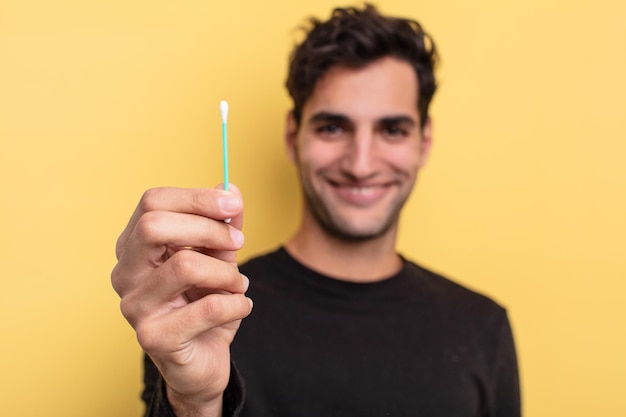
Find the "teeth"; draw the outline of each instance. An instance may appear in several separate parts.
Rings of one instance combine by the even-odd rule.
[[[355,194],[364,195],[372,194],[374,190],[374,187],[350,187],[350,191]]]

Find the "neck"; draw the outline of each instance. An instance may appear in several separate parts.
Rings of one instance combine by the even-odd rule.
[[[293,257],[306,266],[321,273],[341,280],[353,282],[375,282],[391,276],[398,272],[402,267],[402,261],[395,249],[397,230],[397,224],[382,236],[367,240],[355,242],[341,239],[331,235],[324,230],[315,222],[304,222],[294,235],[285,243],[285,248]]]

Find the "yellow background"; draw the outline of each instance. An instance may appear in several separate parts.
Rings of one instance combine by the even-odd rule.
[[[141,355],[132,332],[119,313],[118,299],[108,279],[114,263],[114,244],[144,189],[155,186],[212,186],[221,181],[219,99],[230,101],[231,179],[245,192],[247,244],[240,258],[277,247],[295,227],[298,216],[298,192],[291,167],[283,156],[282,127],[289,104],[283,86],[287,56],[295,37],[292,31],[306,15],[326,16],[335,1],[99,0],[0,0],[0,335],[0,414],[8,416],[140,416],[140,401]],[[433,155],[404,214],[399,246],[404,254],[495,298],[509,309],[519,349],[525,416],[626,416],[626,255],[626,105],[626,6],[620,0],[431,0],[381,1],[382,11],[417,17],[434,36],[441,50],[440,90],[434,102],[435,144]]]

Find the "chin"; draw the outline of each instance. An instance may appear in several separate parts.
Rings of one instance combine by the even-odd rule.
[[[359,242],[370,241],[381,237],[389,233],[396,223],[395,218],[394,218],[384,222],[377,222],[376,224],[364,225],[354,224],[348,221],[343,221],[340,219],[319,222],[327,233],[341,240],[351,242]]]

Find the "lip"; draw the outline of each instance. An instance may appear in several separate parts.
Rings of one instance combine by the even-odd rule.
[[[366,184],[350,184],[331,181],[328,182],[340,198],[352,205],[360,207],[366,207],[374,204],[383,198],[387,194],[391,187],[392,183]]]

